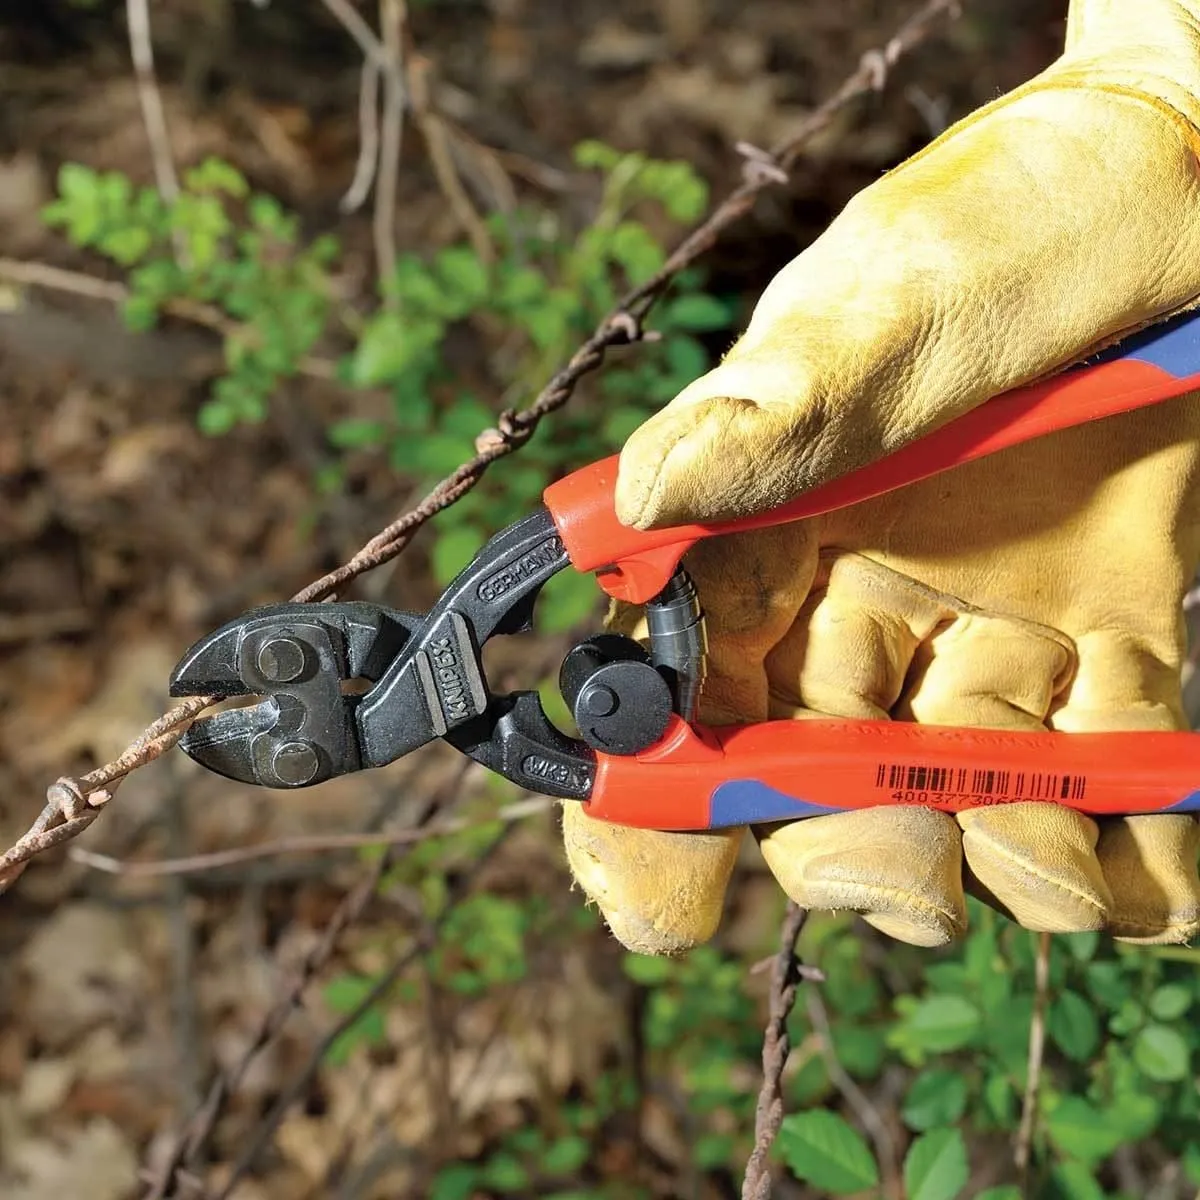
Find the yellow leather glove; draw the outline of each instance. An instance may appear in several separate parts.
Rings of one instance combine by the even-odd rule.
[[[1062,367],[1150,322],[1200,303],[1200,2],[1075,0],[1064,55],[1043,74],[964,120],[862,194],[765,290],[745,334],[718,368],[689,387],[631,438],[621,457],[618,514],[640,528],[751,514],[878,458],[1001,392]],[[1200,559],[1200,395],[1047,437],[824,519],[702,543],[687,559],[708,614],[712,659],[701,716],[711,723],[821,714],[1010,728],[1072,731],[1182,728],[1179,680],[1183,643],[1180,601]],[[880,930],[918,945],[940,945],[965,928],[964,886],[1033,930],[1108,929],[1120,939],[1183,942],[1200,930],[1199,826],[1186,814],[1095,821],[1057,806],[1022,802],[952,816],[920,808],[877,808],[755,828],[765,860],[786,891],[803,907],[857,911]],[[602,823],[567,805],[564,832],[571,868],[624,944],[644,952],[677,952],[713,934],[743,830],[697,835],[634,830]]]

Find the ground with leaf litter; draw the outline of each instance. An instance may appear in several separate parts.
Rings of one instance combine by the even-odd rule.
[[[420,842],[398,861],[268,1050],[245,1072],[184,1181],[244,1200],[284,1197],[732,1197],[750,1146],[766,977],[750,967],[773,951],[783,901],[749,854],[717,944],[675,964],[625,957],[570,888],[548,806],[511,822],[487,818],[520,798],[436,749],[384,771],[283,797],[225,783],[174,754],[131,777],[80,845],[90,862],[57,850],[35,863],[4,902],[0,1043],[0,1192],[14,1200],[136,1196],[219,1069],[230,1069],[372,854],[356,850],[266,856],[173,876],[101,867],[209,854],[281,839],[460,821],[458,830]],[[207,324],[176,316],[134,335],[108,300],[80,294],[79,278],[124,282],[122,271],[39,218],[64,162],[155,183],[121,3],[11,4],[0,28],[0,258],[71,272],[71,286],[27,286],[0,275],[0,829],[7,845],[29,824],[49,781],[111,759],[163,709],[166,674],[191,640],[251,605],[279,600],[346,556],[418,494],[420,457],[444,446],[447,430],[401,429],[388,455],[345,434],[392,411],[377,387],[348,388],[314,370],[272,388],[267,419],[206,438],[197,431],[227,358]],[[560,6],[543,0],[410,3],[408,52],[426,64],[434,109],[451,128],[452,171],[477,215],[528,207],[566,245],[592,222],[603,192],[571,154],[583,139],[686,163],[719,194],[737,180],[736,141],[776,142],[894,29],[906,5],[650,0]],[[927,1199],[1008,1184],[1033,956],[1004,928],[986,922],[966,952],[940,963],[943,980],[846,922],[819,920],[805,934],[804,953],[829,975],[823,1000],[803,997],[794,1020],[783,1156],[808,1164],[778,1194],[900,1193],[899,1164],[912,1137],[925,1138],[904,1169],[909,1195]],[[175,1],[150,6],[171,153],[180,169],[218,157],[299,216],[301,240],[337,233],[339,298],[352,311],[375,286],[371,202],[343,213],[359,153],[361,56],[330,5]],[[1061,34],[1061,4],[981,2],[912,57],[877,99],[852,107],[810,146],[791,180],[714,252],[698,293],[719,298],[733,327],[771,273],[855,192],[954,118],[1038,70]],[[1126,1152],[1095,1097],[1053,1113],[1047,1131],[1064,1195],[1084,1196],[1102,1162],[1103,1187],[1174,1184],[1168,1151]],[[543,379],[505,377],[554,365],[512,353],[501,321],[471,312],[446,324],[436,348],[473,401],[438,391],[437,402],[475,425]],[[436,160],[436,130],[403,126],[394,238],[397,251],[420,256],[471,238]],[[1153,1086],[1126,1091],[1122,1110],[1149,1132],[1190,1048],[1171,1039],[1192,992],[1155,974],[1141,1019],[1126,1012],[1130,1067]],[[1124,961],[1097,961],[1086,939],[1060,952],[1051,1032],[1069,1070],[1096,1052],[1096,988],[1115,1012],[1136,1002]],[[584,428],[524,468],[520,457],[498,466],[470,521],[492,529],[512,515],[505,506],[587,452],[587,423],[612,417],[612,398],[591,384],[579,396]],[[353,594],[410,609],[429,604],[442,557],[462,552],[452,514]],[[557,631],[497,658],[496,674],[535,684],[553,674],[565,641]],[[419,952],[382,1001],[329,1045],[325,1031],[364,1000],[407,946]],[[669,245],[683,227],[653,203],[637,210],[645,238]],[[711,356],[729,339],[693,306],[690,341]],[[704,365],[679,353],[686,317],[653,382]],[[969,1169],[952,1133],[971,1109]],[[332,337],[315,354],[334,364],[348,347]]]

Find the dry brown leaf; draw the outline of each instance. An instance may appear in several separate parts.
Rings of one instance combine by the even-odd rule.
[[[19,968],[30,994],[25,1016],[38,1037],[48,1046],[62,1047],[96,1023],[128,1018],[144,1001],[145,969],[130,923],[118,913],[94,903],[80,902],[61,907],[36,930],[19,957]]]
[[[137,1182],[137,1159],[133,1149],[119,1128],[107,1119],[97,1118],[81,1128],[57,1139],[42,1138],[21,1141],[12,1147],[10,1157],[11,1183],[3,1192],[7,1200],[127,1200]]]

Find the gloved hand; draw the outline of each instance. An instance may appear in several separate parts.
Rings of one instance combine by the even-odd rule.
[[[996,394],[1062,367],[1146,324],[1200,302],[1200,2],[1076,0],[1069,15],[1066,53],[1041,76],[969,117],[863,193],[766,288],[745,334],[718,368],[689,387],[631,438],[621,457],[618,515],[641,528],[739,516],[767,508],[896,449]],[[712,657],[701,717],[711,723],[821,714],[1066,732],[1182,728],[1179,679],[1183,642],[1180,601],[1200,558],[1200,395],[1046,437],[824,519],[704,542],[687,558],[708,615]],[[1134,942],[1185,942],[1200,929],[1197,821],[1183,814],[1096,821],[1054,805],[1019,803],[951,815],[919,808],[874,808],[755,829],[765,860],[786,891],[803,907],[857,911],[882,931],[918,945],[939,945],[965,930],[965,887],[1033,930],[1102,929]],[[743,830],[691,835],[605,825],[567,805],[564,832],[571,867],[623,943],[642,952],[676,952],[714,932]]]

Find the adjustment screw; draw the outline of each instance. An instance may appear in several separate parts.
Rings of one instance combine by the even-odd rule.
[[[306,662],[305,647],[293,637],[280,636],[269,639],[260,647],[257,657],[257,666],[264,678],[274,683],[284,684],[294,682],[304,673]]]
[[[614,689],[602,684],[594,684],[586,687],[580,696],[578,702],[583,712],[590,716],[599,717],[605,717],[614,713],[619,706],[619,699]]]
[[[271,768],[276,777],[284,784],[290,786],[304,786],[315,778],[319,769],[319,758],[313,746],[303,741],[288,742],[274,750],[271,760]]]

